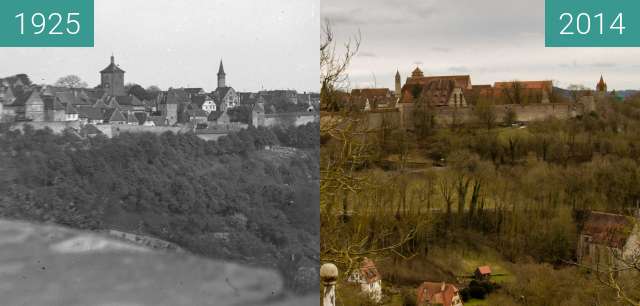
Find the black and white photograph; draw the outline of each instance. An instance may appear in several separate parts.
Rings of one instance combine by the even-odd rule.
[[[0,306],[90,306],[317,305],[319,300],[320,153],[319,32],[319,0],[285,0],[263,1],[239,0],[192,0],[186,1],[96,0],[94,12],[94,47],[22,47],[0,48]]]

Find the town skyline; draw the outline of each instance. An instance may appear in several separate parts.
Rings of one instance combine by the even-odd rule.
[[[158,86],[162,91],[166,91],[170,89],[193,88],[201,88],[206,92],[211,92],[216,90],[219,86],[219,80],[217,74],[219,67],[223,64],[226,66],[225,62],[221,59],[216,63],[216,67],[211,79],[206,81],[212,84],[207,84],[204,86],[191,86],[191,84],[181,84],[177,83],[166,87],[160,86],[156,84],[149,84],[128,79],[130,72],[128,68],[120,64],[120,60],[114,53],[110,57],[106,57],[102,66],[95,66],[97,67],[101,67],[109,64],[109,58],[115,59],[115,65],[125,71],[127,75],[125,85],[139,85],[145,88],[152,86]],[[69,75],[62,75],[49,82],[42,78],[39,78],[34,74],[27,72],[21,72],[5,75],[0,75],[0,77],[10,77],[22,74],[27,76],[33,84],[48,86],[54,86],[58,79],[65,77]],[[259,89],[243,91],[244,90],[238,90],[244,92],[255,92],[275,90],[293,90],[302,93],[319,93],[318,89],[315,90],[301,91],[294,88],[268,88],[264,87]],[[100,72],[94,72],[97,76],[95,83],[89,81],[76,74],[71,73],[71,75],[79,76],[81,80],[88,84],[87,85],[86,89],[98,88],[101,85]],[[227,82],[230,87],[234,87],[231,83]],[[233,73],[229,73],[233,77]]]
[[[640,66],[640,50],[631,48],[545,48],[544,37],[544,2],[515,3],[503,0],[446,2],[438,1],[368,1],[358,0],[345,2],[334,0],[322,1],[321,13],[324,19],[330,22],[337,41],[344,41],[360,32],[362,37],[360,51],[350,64],[349,75],[351,88],[393,87],[396,70],[400,71],[403,81],[418,66],[428,75],[471,75],[475,84],[490,84],[501,81],[553,80],[563,89],[572,84],[582,85],[594,89],[598,78],[603,75],[612,90],[631,90],[640,88],[635,72]]]
[[[199,87],[211,90],[215,89],[218,65],[221,59],[232,73],[226,82],[240,91],[258,91],[262,89],[295,89],[301,92],[317,91],[319,70],[318,64],[317,35],[307,35],[316,32],[319,27],[318,0],[307,1],[279,0],[266,3],[245,0],[239,1],[215,1],[191,0],[187,6],[182,2],[163,0],[154,2],[152,7],[147,1],[138,0],[128,1],[95,2],[95,46],[91,48],[7,48],[0,50],[0,57],[13,59],[4,63],[0,70],[0,75],[6,76],[24,73],[29,75],[35,83],[53,84],[61,77],[72,74],[79,76],[92,87],[100,83],[99,76],[95,71],[108,63],[109,56],[114,54],[118,62],[127,72],[128,80],[144,87],[155,85],[165,89],[172,87]]]

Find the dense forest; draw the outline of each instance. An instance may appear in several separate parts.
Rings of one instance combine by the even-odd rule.
[[[357,116],[353,115],[333,126],[327,122],[322,126],[321,182],[321,259],[336,263],[346,271],[352,270],[362,256],[374,257],[385,263],[381,269],[385,279],[398,286],[417,287],[421,281],[455,281],[455,273],[472,273],[456,269],[462,262],[474,260],[468,257],[492,257],[493,263],[506,267],[509,275],[518,280],[504,286],[490,305],[556,305],[561,297],[565,305],[618,305],[625,302],[615,296],[615,290],[598,281],[595,276],[575,267],[577,236],[587,211],[593,210],[632,215],[640,202],[640,97],[630,97],[624,103],[614,99],[599,102],[597,112],[566,120],[551,119],[522,125],[512,124],[516,118],[497,118],[478,112],[476,122],[413,131],[383,130],[363,134],[359,129]],[[621,286],[632,298],[640,299],[640,287],[636,281],[628,281]],[[340,296],[344,305],[363,303]],[[493,124],[486,125],[487,116],[493,118]]]
[[[315,270],[318,264],[319,190],[319,128],[317,123],[299,127],[264,129],[249,128],[214,141],[205,141],[192,134],[125,134],[109,139],[104,137],[84,138],[69,130],[62,135],[55,135],[49,130],[35,130],[26,125],[24,131],[9,131],[5,125],[0,132],[0,216],[61,224],[76,228],[94,230],[113,228],[151,235],[173,242],[196,254],[276,267],[284,274],[289,289],[299,292],[315,290],[318,282]]]

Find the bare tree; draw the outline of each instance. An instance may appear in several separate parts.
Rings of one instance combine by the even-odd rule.
[[[431,135],[434,131],[436,123],[435,120],[435,113],[433,110],[429,96],[422,95],[421,92],[416,95],[414,99],[413,112],[413,125],[415,129],[416,135],[421,138]]]
[[[634,251],[624,254],[624,251],[608,248],[609,256],[615,264],[607,265],[586,265],[578,263],[573,264],[587,269],[596,275],[600,283],[611,289],[615,292],[617,298],[625,305],[636,306],[640,306],[640,295],[638,291],[640,284],[638,283],[640,274],[640,244],[639,242]]]
[[[82,81],[83,80],[79,77],[75,75],[70,75],[59,78],[55,84],[55,86],[61,87],[76,88],[85,88],[88,86],[86,82]]]
[[[360,47],[361,39],[361,35],[359,31],[357,35],[350,38],[344,43],[342,52],[338,50],[331,24],[328,20],[325,20],[321,30],[320,49],[320,61],[321,73],[320,77],[321,89],[321,104],[327,111],[338,111],[339,107],[336,95],[336,91],[347,79],[347,69],[351,61],[358,51]]]
[[[344,116],[337,114],[323,116],[320,126],[321,138],[328,139],[323,146],[321,157],[320,205],[322,226],[321,231],[339,228],[344,223],[352,222],[357,215],[352,216],[350,194],[362,199],[362,194],[369,190],[382,189],[386,182],[374,182],[372,177],[357,171],[372,158],[371,147],[362,131],[362,118],[354,115]],[[363,257],[369,257],[385,253],[396,253],[414,237],[415,230],[411,230],[391,242],[377,240],[392,234],[388,231],[372,237],[362,226],[359,231],[348,236],[338,235],[334,232],[325,232],[321,234],[321,259],[341,265],[348,274]],[[334,112],[340,110],[337,100],[337,90],[346,82],[348,66],[359,49],[361,39],[359,33],[346,41],[343,51],[337,51],[335,39],[329,22],[325,21],[321,34],[320,53],[321,74],[320,78],[321,88],[321,102],[326,110]],[[367,215],[369,208],[365,207],[358,212]]]
[[[567,89],[571,95],[573,102],[577,102],[582,94],[586,93],[590,90],[583,85],[577,84],[572,84],[567,87]]]
[[[494,126],[497,119],[497,116],[492,103],[489,101],[483,99],[477,103],[474,109],[474,114],[480,123],[486,126],[487,130],[491,130]]]
[[[524,100],[524,88],[523,84],[519,81],[512,81],[509,86],[504,87],[503,89],[503,93],[504,95],[507,99],[509,104],[523,104]]]

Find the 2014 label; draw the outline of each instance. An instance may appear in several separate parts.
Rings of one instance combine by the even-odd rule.
[[[592,34],[592,17],[586,13],[579,13],[575,19],[573,14],[567,12],[560,14],[560,21],[567,22],[560,32],[560,35],[575,35],[574,29],[580,35]],[[619,35],[623,35],[623,33],[626,28],[623,24],[623,13],[618,13],[618,14],[607,29]],[[593,15],[593,19],[598,27],[600,35],[605,35],[605,17],[603,13],[600,13]]]

